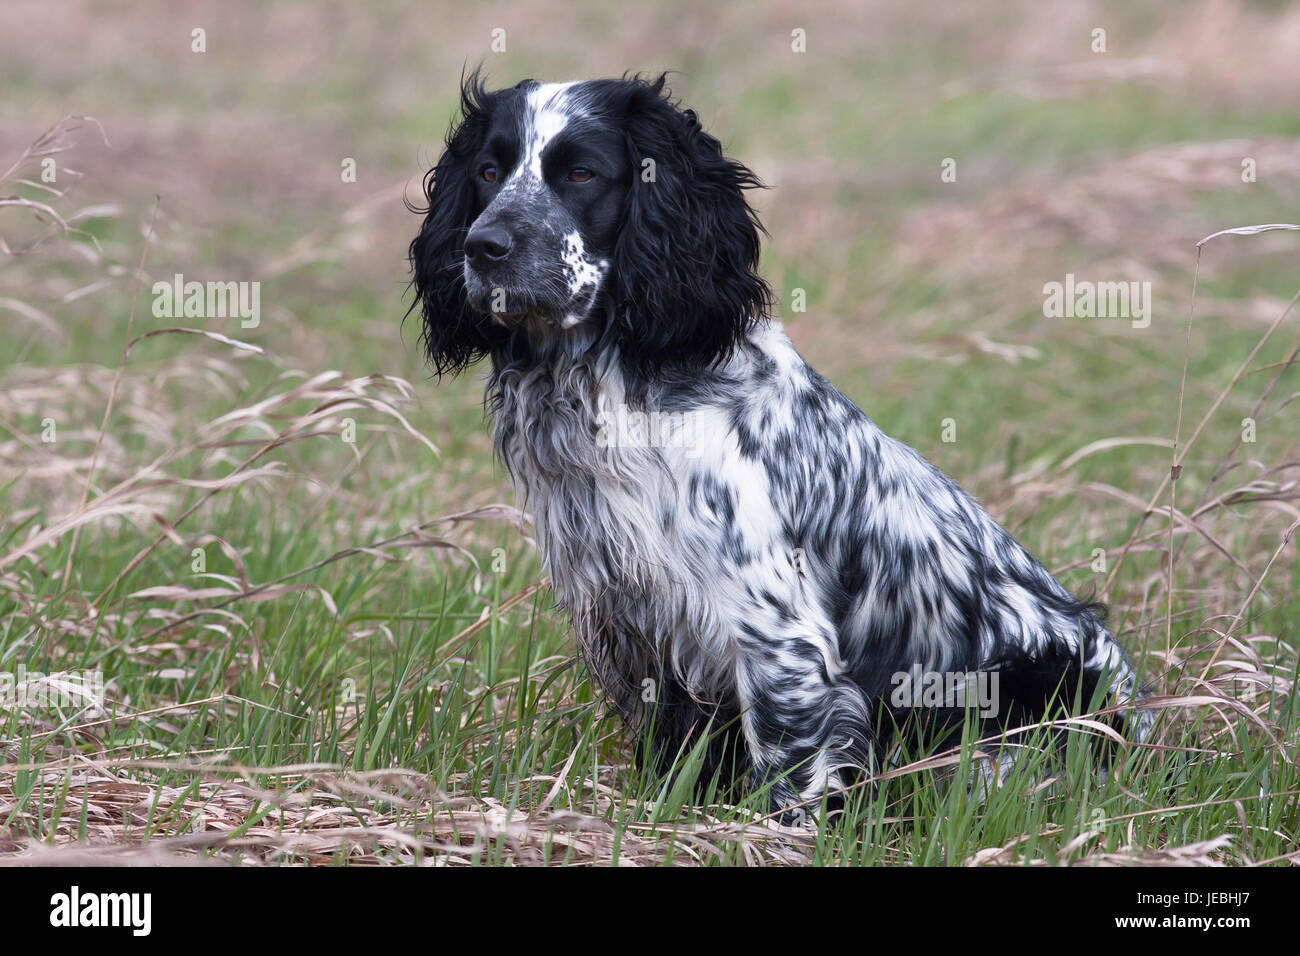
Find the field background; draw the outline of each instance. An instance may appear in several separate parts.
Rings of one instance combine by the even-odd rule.
[[[105,702],[31,708],[0,698],[0,862],[796,864],[810,863],[1262,863],[1300,860],[1295,683],[1300,621],[1296,551],[1300,318],[1285,311],[1300,285],[1300,232],[1219,237],[1201,249],[1194,321],[1189,322],[1198,240],[1227,227],[1300,221],[1300,10],[1281,2],[919,4],[914,2],[531,4],[207,2],[135,5],[5,0],[0,18],[0,672],[49,691],[52,672],[103,671]],[[906,760],[843,821],[806,831],[764,821],[748,796],[692,802],[682,787],[634,771],[628,745],[585,681],[482,423],[480,369],[456,382],[431,381],[407,307],[405,248],[418,227],[419,179],[439,153],[463,67],[482,62],[493,85],[673,69],[672,88],[772,188],[754,197],[771,234],[763,259],[795,346],[872,417],[962,483],[1075,592],[1107,601],[1116,631],[1162,696],[1162,744],[1131,753],[1122,775],[1099,781],[1077,753],[1052,786],[1030,771],[979,802]],[[1043,287],[1066,277],[1153,283],[1152,324],[1043,317]],[[179,272],[188,280],[261,282],[261,321],[155,318],[149,286]],[[1174,535],[1168,485],[1175,429],[1181,437]],[[178,325],[240,341],[175,333],[139,338]],[[806,290],[807,311],[789,310],[794,289]],[[206,53],[191,51],[193,29],[206,30]],[[956,160],[956,182],[940,182],[944,159]]]

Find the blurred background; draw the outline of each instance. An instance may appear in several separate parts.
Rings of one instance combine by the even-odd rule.
[[[84,240],[20,269],[12,258],[0,263],[0,282],[42,316],[0,308],[10,361],[36,366],[115,361],[120,349],[142,240],[159,197],[144,277],[262,281],[263,323],[252,339],[303,368],[399,374],[419,384],[420,425],[452,453],[437,467],[456,470],[463,445],[485,454],[476,384],[434,387],[424,382],[415,323],[404,324],[407,244],[419,223],[401,200],[420,201],[419,178],[438,155],[464,68],[481,62],[493,84],[674,70],[672,89],[771,189],[755,197],[770,232],[764,266],[786,307],[795,288],[806,290],[807,312],[782,314],[799,349],[881,423],[987,498],[1011,493],[1004,480],[1031,460],[1059,460],[1097,438],[1172,435],[1197,239],[1224,227],[1294,219],[1300,190],[1300,9],[1265,0],[921,4],[906,2],[557,4],[178,2],[163,6],[8,0],[0,10],[0,164],[7,166],[45,129],[69,113],[93,117],[58,161],[83,175],[60,179],[62,215],[93,207],[75,226],[98,239],[96,287],[86,294]],[[1202,264],[1198,321],[1193,330],[1187,404],[1202,411],[1294,291],[1297,237],[1280,233],[1216,242]],[[1153,324],[1044,318],[1042,286],[1069,273],[1085,279],[1153,282]],[[1152,447],[1119,449],[1082,467],[1105,467],[1113,483],[1143,498],[1169,456]],[[458,493],[469,500],[500,497],[489,470]],[[139,309],[135,330],[169,324]],[[940,441],[944,418],[956,420],[956,442]],[[1114,529],[1095,527],[1098,546],[1109,547]],[[1256,182],[1242,182],[1245,159],[1255,160]],[[355,160],[355,183],[341,177],[344,160]],[[956,181],[941,181],[943,161],[952,160]],[[1062,528],[1080,520],[1073,504]]]
[[[419,179],[439,154],[463,69],[481,62],[494,85],[671,70],[673,91],[772,188],[754,197],[770,232],[764,262],[795,345],[882,425],[919,449],[1013,524],[1033,513],[1030,537],[1051,567],[1066,568],[1121,542],[1167,466],[1178,401],[1197,240],[1224,227],[1295,220],[1300,189],[1300,9],[1265,0],[920,4],[910,2],[531,4],[180,2],[160,6],[9,0],[0,9],[0,165],[9,166],[47,128],[69,114],[93,117],[68,136],[53,206],[75,227],[35,254],[0,261],[10,384],[52,367],[117,364],[145,236],[153,219],[134,333],[178,323],[151,315],[148,285],[159,277],[262,282],[262,323],[255,331],[215,318],[211,330],[246,338],[297,369],[396,374],[417,384],[412,422],[443,449],[440,460],[420,462],[447,507],[509,498],[480,425],[478,381],[434,385],[423,370],[416,322],[404,323],[407,244],[420,221],[402,202],[420,202]],[[1295,290],[1298,237],[1279,233],[1217,240],[1203,255],[1185,398],[1187,420],[1200,418]],[[1153,282],[1152,324],[1044,317],[1043,284],[1078,279]],[[138,426],[165,444],[169,415],[184,417],[207,403],[173,381],[159,399],[141,396]],[[1230,395],[1193,456],[1223,453],[1259,394]],[[1259,460],[1286,455],[1300,428],[1266,414],[1258,427]],[[10,249],[45,237],[47,223],[8,215]],[[1091,442],[1137,435],[1158,444],[1124,445],[1051,470]],[[145,366],[199,346],[162,340],[137,357]],[[65,480],[31,494],[75,504],[82,487]],[[93,434],[103,408],[86,405],[65,412]],[[30,449],[10,438],[7,463],[22,472]],[[100,466],[130,468],[108,437]],[[1260,355],[1285,357],[1286,329]],[[1070,584],[1106,583],[1084,566]],[[790,311],[794,289],[805,291],[807,311]]]
[[[1296,518],[1296,317],[1279,320],[1297,289],[1300,233],[1216,238],[1198,253],[1197,240],[1225,228],[1300,220],[1300,7],[1266,0],[916,3],[911,0],[596,3],[190,2],[107,4],[69,0],[5,0],[0,16],[0,195],[15,201],[0,210],[0,474],[9,548],[53,526],[223,414],[330,369],[348,380],[379,373],[412,383],[377,394],[405,417],[362,416],[356,448],[304,441],[276,456],[287,468],[200,500],[194,487],[131,485],[131,500],[173,518],[194,504],[172,558],[152,550],[123,591],[178,580],[194,535],[223,535],[243,564],[213,552],[214,567],[263,581],[331,552],[444,515],[512,498],[481,421],[481,368],[453,383],[430,380],[408,309],[406,247],[419,226],[420,178],[439,155],[465,69],[481,63],[492,86],[671,70],[672,91],[771,188],[753,197],[769,231],[763,262],[795,346],[888,432],[908,442],[973,493],[1075,591],[1110,601],[1123,641],[1164,658],[1171,610],[1175,638],[1248,607],[1247,627],[1295,640],[1297,563],[1281,537]],[[85,526],[81,546],[54,534],[47,562],[11,589],[99,592],[118,583],[126,561],[160,531],[148,514],[129,512]],[[179,272],[188,279],[261,282],[261,324],[154,317],[149,285]],[[1151,324],[1045,316],[1043,286],[1067,278],[1152,283]],[[460,551],[416,560],[407,574],[353,582],[372,614],[466,582],[442,576],[468,560]],[[1184,461],[1172,602],[1167,514],[1144,517],[1169,470],[1180,406]],[[518,531],[493,525],[454,542],[483,563],[498,545],[523,561],[519,584],[537,579],[537,560]],[[140,342],[117,372],[129,334],[193,324],[257,346],[261,355],[175,334]],[[167,476],[221,477],[232,459],[198,450]],[[257,630],[270,632],[288,611],[264,609]],[[45,421],[58,423],[58,444],[38,440]]]
[[[1032,507],[1049,565],[1070,564],[1122,538],[1133,506],[1093,491],[1098,510],[1054,507],[1051,481],[1008,482],[1033,462],[1057,462],[1094,440],[1173,435],[1197,238],[1233,226],[1295,219],[1300,191],[1300,9],[1260,0],[1210,0],[1203,3],[776,3],[514,4],[172,3],[136,6],[9,0],[0,11],[0,153],[9,165],[44,130],[70,113],[95,118],[73,134],[57,208],[82,231],[41,258],[3,261],[0,282],[29,308],[1,310],[10,364],[117,363],[143,240],[158,199],[143,277],[260,281],[264,323],[247,337],[298,368],[390,373],[418,383],[416,422],[445,452],[432,477],[461,504],[500,498],[508,489],[486,463],[477,381],[433,387],[422,370],[416,323],[406,323],[406,249],[419,221],[402,203],[421,201],[420,178],[438,156],[464,68],[481,62],[494,85],[671,70],[673,91],[772,188],[754,197],[771,234],[763,257],[795,345],[887,430],[903,437],[1009,519]],[[1203,259],[1187,386],[1188,413],[1203,412],[1295,290],[1295,234],[1217,240]],[[1069,274],[1094,280],[1153,282],[1153,324],[1044,317],[1043,286]],[[1147,499],[1170,456],[1156,446],[1124,446],[1078,464],[1071,485],[1101,476],[1124,493]],[[1227,441],[1254,402],[1248,394],[1219,417]],[[134,332],[174,323],[139,308]],[[195,346],[159,343],[142,360]],[[807,312],[789,311],[794,289],[805,289]],[[1261,423],[1260,441],[1294,435]],[[343,161],[355,160],[355,182],[342,181]],[[956,423],[956,441],[943,441],[943,420]],[[199,397],[172,393],[192,411]]]

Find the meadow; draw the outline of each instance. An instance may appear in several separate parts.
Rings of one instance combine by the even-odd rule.
[[[0,480],[0,861],[358,865],[1261,865],[1299,862],[1300,430],[1300,230],[1220,231],[1300,221],[1300,9],[1261,0],[1070,4],[861,2],[601,5],[233,2],[108,9],[82,0],[7,0],[0,16]],[[963,485],[1075,593],[1107,603],[1112,627],[1153,688],[1159,735],[1098,775],[1088,745],[1103,730],[1086,719],[1026,730],[1012,741],[1025,754],[1012,776],[986,794],[953,784],[999,744],[974,738],[952,755],[893,754],[888,768],[835,818],[781,827],[757,795],[695,780],[691,753],[675,778],[644,771],[586,677],[482,418],[482,369],[439,383],[425,367],[406,282],[421,182],[454,115],[462,68],[481,62],[493,85],[670,70],[673,90],[770,188],[754,197],[770,234],[762,260],[789,335],[806,358],[879,423]],[[1047,314],[1044,287],[1076,281],[1150,283],[1150,321]],[[155,283],[258,283],[257,313],[222,317],[161,306]],[[1057,763],[1038,745],[1062,727],[1071,743]]]

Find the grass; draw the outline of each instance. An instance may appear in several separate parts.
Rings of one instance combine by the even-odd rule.
[[[215,40],[206,61],[188,54],[189,19],[103,21],[77,3],[41,29],[86,53],[84,63],[56,65],[22,42],[0,73],[26,92],[2,127],[26,130],[23,142],[1,142],[0,221],[0,323],[11,346],[0,359],[0,693],[0,807],[0,862],[216,862],[253,864],[990,865],[1275,863],[1300,861],[1300,728],[1295,689],[1300,634],[1296,398],[1296,233],[1221,237],[1196,254],[1196,240],[1226,227],[1285,220],[1300,190],[1295,122],[1253,85],[1296,15],[1255,5],[1190,4],[1185,21],[1095,6],[1124,52],[1098,65],[1037,7],[944,25],[910,4],[836,5],[804,18],[813,45],[805,60],[779,60],[788,28],[777,5],[710,27],[674,1],[620,24],[592,11],[558,39],[525,9],[478,12],[434,40],[407,7],[391,2],[342,27],[307,7],[227,4],[193,12]],[[896,748],[886,769],[833,820],[783,827],[764,813],[763,795],[694,779],[696,755],[682,754],[677,777],[636,768],[631,747],[588,683],[507,483],[491,461],[478,381],[429,382],[412,322],[401,328],[404,247],[416,224],[403,207],[452,110],[455,76],[500,23],[517,52],[489,64],[495,80],[682,66],[677,89],[775,188],[758,198],[771,232],[764,263],[783,301],[805,288],[809,312],[784,315],[799,349],[879,422],[964,484],[1074,591],[1106,600],[1117,632],[1157,691],[1161,733],[1151,746],[1122,748],[1111,776],[1097,773],[1087,722],[1026,729],[1009,740],[1022,759],[991,793],[964,785],[1003,743],[969,737],[961,751],[937,755]],[[1043,318],[1041,286],[1065,275],[1152,279],[1159,311],[1151,327]],[[263,324],[154,317],[149,285],[178,271],[190,278],[262,281]],[[1145,57],[1202,71],[1174,82],[1125,70]],[[53,674],[104,675],[103,702],[93,700]],[[1049,763],[1043,744],[1052,730],[1069,729],[1065,758]],[[0,14],[0,30],[22,37],[21,4]],[[104,124],[66,122],[37,135],[71,106]],[[338,182],[342,156],[358,157],[359,183]],[[938,183],[942,157],[958,158],[958,183]],[[1241,156],[1258,158],[1259,182],[1240,182]],[[307,43],[331,56],[295,71]],[[1177,460],[1174,535],[1166,477]],[[1257,70],[1233,66],[1248,40]],[[61,171],[53,185],[40,180],[45,158]],[[238,57],[220,38],[246,37]]]

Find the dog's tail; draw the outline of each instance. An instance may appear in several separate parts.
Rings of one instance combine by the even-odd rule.
[[[1152,735],[1156,718],[1156,710],[1142,706],[1142,701],[1151,696],[1151,691],[1141,680],[1136,670],[1112,634],[1103,627],[1099,627],[1091,642],[1084,645],[1085,652],[1084,669],[1095,685],[1101,686],[1118,707],[1120,729],[1127,740],[1134,743],[1145,743]]]

